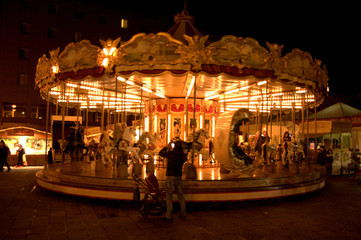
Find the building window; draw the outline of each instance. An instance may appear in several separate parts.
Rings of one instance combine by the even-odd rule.
[[[46,119],[46,107],[32,107],[31,110],[31,118],[36,119]]]
[[[76,42],[80,42],[82,39],[82,33],[78,32],[74,32],[74,41]]]
[[[128,20],[126,19],[121,19],[121,28],[128,28]]]
[[[74,14],[74,18],[76,19],[83,20],[84,18],[84,11],[81,9],[75,9]]]
[[[98,18],[98,22],[101,24],[107,24],[107,16],[104,14],[99,14]]]
[[[32,7],[32,0],[22,0],[21,4],[22,8],[29,9],[33,8]]]
[[[30,49],[26,48],[19,48],[19,59],[24,60],[29,60],[30,56]]]
[[[14,118],[25,118],[26,116],[26,108],[24,105],[12,104],[4,104],[3,109],[3,117]]]
[[[53,27],[48,27],[48,38],[57,39],[58,35],[58,29]]]
[[[20,26],[20,33],[25,34],[30,34],[31,28],[31,24],[27,23],[21,23]]]
[[[59,5],[56,3],[50,3],[49,6],[49,13],[51,14],[58,15],[59,13]]]
[[[18,85],[21,86],[27,86],[28,84],[29,76],[28,74],[20,73],[19,72],[18,81]]]

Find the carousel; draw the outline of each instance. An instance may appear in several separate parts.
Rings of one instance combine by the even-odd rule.
[[[181,140],[188,160],[183,169],[184,194],[187,201],[232,201],[280,197],[306,193],[323,188],[325,184],[324,168],[316,164],[317,153],[311,148],[308,109],[317,107],[322,102],[327,91],[328,74],[324,65],[308,53],[294,48],[290,53],[282,54],[283,46],[267,43],[266,47],[260,45],[255,39],[230,36],[225,36],[215,42],[209,42],[208,36],[183,34],[181,38],[177,37],[173,28],[168,33],[146,34],[142,33],[136,34],[128,41],[117,39],[100,40],[100,45],[95,45],[86,40],[68,44],[63,50],[57,49],[39,58],[36,74],[36,86],[43,99],[61,109],[61,114],[51,117],[61,122],[61,137],[55,142],[54,137],[48,136],[59,149],[50,151],[53,160],[36,174],[38,185],[49,190],[69,194],[99,198],[132,200],[135,183],[132,177],[134,173],[144,178],[151,172],[157,176],[161,188],[164,187],[166,160],[159,156],[158,152],[172,141]],[[101,112],[101,124],[95,132],[88,126],[88,113],[92,111]],[[193,24],[193,18],[185,11],[175,16],[176,24]],[[77,109],[77,116],[66,116],[67,108]],[[312,134],[317,135],[317,121],[313,122]],[[71,118],[74,124],[68,130],[66,122]],[[134,121],[129,121],[130,116],[136,117]]]

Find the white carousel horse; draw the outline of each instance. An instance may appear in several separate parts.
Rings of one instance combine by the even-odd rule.
[[[134,147],[134,142],[136,134],[136,128],[133,126],[128,126],[124,131],[122,138],[119,143],[118,150],[123,151],[127,151],[131,153],[132,153],[135,158],[135,159],[139,161],[140,157],[139,156],[139,150],[141,150],[137,147]]]
[[[113,142],[111,135],[112,134],[111,131],[108,130],[103,132],[100,138],[100,142],[99,144],[101,160],[105,166],[107,163],[111,163],[111,156],[113,152],[113,146],[112,148]]]

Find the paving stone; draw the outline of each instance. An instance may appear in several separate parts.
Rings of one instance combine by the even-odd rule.
[[[36,169],[16,169],[8,174],[4,172],[0,173],[0,203],[0,239],[24,239],[29,240],[36,239],[40,240],[45,239],[55,240],[60,239],[135,239],[139,240],[146,239],[169,240],[187,239],[185,240],[198,239],[206,240],[219,239],[282,239],[359,239],[361,229],[359,225],[361,217],[361,186],[348,177],[333,177],[327,180],[325,189],[313,193],[286,198],[243,202],[221,203],[187,203],[187,220],[179,220],[176,204],[173,223],[169,224],[156,217],[140,218],[138,212],[133,203],[129,202],[84,198],[55,193],[39,188],[33,189],[36,182],[35,177]]]

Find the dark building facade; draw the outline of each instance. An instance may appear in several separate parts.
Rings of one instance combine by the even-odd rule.
[[[121,40],[128,40],[135,34],[141,32],[155,32],[166,31],[172,26],[172,22],[149,14],[141,14],[122,7],[121,2],[109,1],[63,0],[2,0],[0,4],[0,93],[1,129],[22,126],[45,130],[46,106],[46,101],[41,98],[34,86],[36,67],[38,59],[44,54],[48,54],[50,50],[60,47],[61,51],[68,43],[89,39],[93,44],[100,45],[99,39],[116,38],[121,37]],[[99,119],[97,113],[90,113],[89,124],[96,124]],[[55,106],[51,106],[51,114],[56,114]],[[68,110],[69,115],[74,114],[72,110]]]

